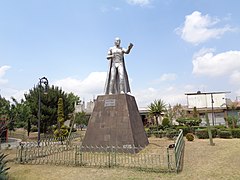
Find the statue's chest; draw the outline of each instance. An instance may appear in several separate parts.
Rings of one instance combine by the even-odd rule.
[[[118,55],[122,56],[123,54],[123,53],[122,49],[118,48],[114,48],[113,50],[112,48],[112,54],[117,55]]]

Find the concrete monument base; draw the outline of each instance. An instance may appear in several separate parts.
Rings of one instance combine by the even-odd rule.
[[[117,94],[115,95],[102,95],[97,98],[94,109],[90,118],[85,136],[82,145],[90,147],[89,146],[98,147],[102,146],[104,147],[108,146],[115,147],[119,147],[125,149],[134,149],[134,147],[144,147],[149,144],[138,109],[135,99],[133,96],[126,94]]]

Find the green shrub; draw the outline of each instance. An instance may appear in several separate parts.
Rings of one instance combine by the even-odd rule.
[[[153,131],[152,134],[156,137],[161,138],[166,136],[166,131],[160,130],[158,131]]]
[[[167,129],[166,132],[166,137],[170,138],[168,139],[174,139],[172,138],[177,137],[179,132],[177,130],[173,129]]]
[[[233,129],[231,130],[232,134],[232,137],[235,138],[240,138],[240,128],[236,128],[238,129]]]
[[[228,138],[226,139],[232,138],[232,136],[231,131],[220,131],[219,136],[221,138]]]
[[[54,132],[54,136],[57,138],[60,138],[67,137],[69,133],[68,128],[67,126],[63,125],[62,126],[60,129],[56,129]]]
[[[146,132],[147,136],[150,137],[151,137],[152,133],[153,132],[149,129],[147,129]]]
[[[192,126],[191,129],[192,132],[195,133],[195,130],[200,129],[202,129],[202,126]],[[206,128],[205,126],[204,128]]]
[[[176,120],[181,126],[183,124],[187,126],[199,126],[199,124],[203,121],[199,118],[197,117],[193,117],[191,118],[179,118]]]
[[[36,126],[32,126],[31,128],[31,132],[38,132],[38,127]]]
[[[5,180],[8,179],[8,171],[7,173],[8,169],[11,169],[8,167],[6,167],[8,161],[4,159],[6,158],[4,157],[8,156],[6,155],[1,152],[0,153],[0,178],[1,180]]]
[[[170,126],[170,122],[168,118],[164,117],[166,118],[163,118],[162,122],[162,126],[165,127],[169,127]]]
[[[198,129],[196,130],[195,131],[195,135],[200,139],[208,139],[209,138],[207,129]]]
[[[211,128],[212,136],[214,138],[218,137],[217,136],[217,129],[215,128]]]
[[[193,141],[194,139],[194,135],[191,133],[187,133],[186,135],[186,139],[189,141]]]
[[[209,137],[207,128],[203,129],[199,129],[195,130],[195,135],[200,139],[208,139]],[[217,129],[213,128],[211,128],[212,136],[214,139],[217,135]]]
[[[226,126],[224,125],[215,125],[214,128],[219,129],[226,129]]]
[[[176,126],[175,128],[178,132],[181,128],[183,130],[183,134],[184,136],[188,133],[190,133],[190,128],[187,126]]]
[[[192,129],[196,130],[197,129],[206,129],[206,126],[192,126]]]
[[[16,128],[23,128],[25,126],[25,122],[21,121],[16,123]]]
[[[237,127],[238,117],[236,116],[228,116],[226,120],[227,120],[228,124],[228,127],[231,128],[236,128]]]
[[[157,125],[153,125],[149,127],[149,130],[152,131],[156,131],[164,128],[163,127],[162,125],[155,126]]]

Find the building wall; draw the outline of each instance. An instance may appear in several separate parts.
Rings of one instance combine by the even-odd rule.
[[[195,108],[193,107],[200,108],[211,108],[213,104],[214,109],[215,108],[226,107],[226,102],[225,93],[221,93],[219,94],[199,94],[187,95],[188,107],[189,108]],[[213,98],[213,102],[212,104],[212,100]]]
[[[224,120],[225,114],[224,112],[214,112],[212,116],[212,113],[208,113],[208,117],[210,125],[213,125],[214,122],[214,125],[226,125],[225,118]],[[206,126],[207,124],[206,125],[206,120],[205,113],[201,113],[200,116],[200,117],[202,120],[201,125]]]

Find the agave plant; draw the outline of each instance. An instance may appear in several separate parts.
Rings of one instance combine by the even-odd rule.
[[[8,161],[6,160],[5,159],[5,158],[7,155],[1,152],[0,153],[0,178],[1,180],[5,180],[8,179],[8,174],[7,170],[11,168],[10,167],[6,167]]]

